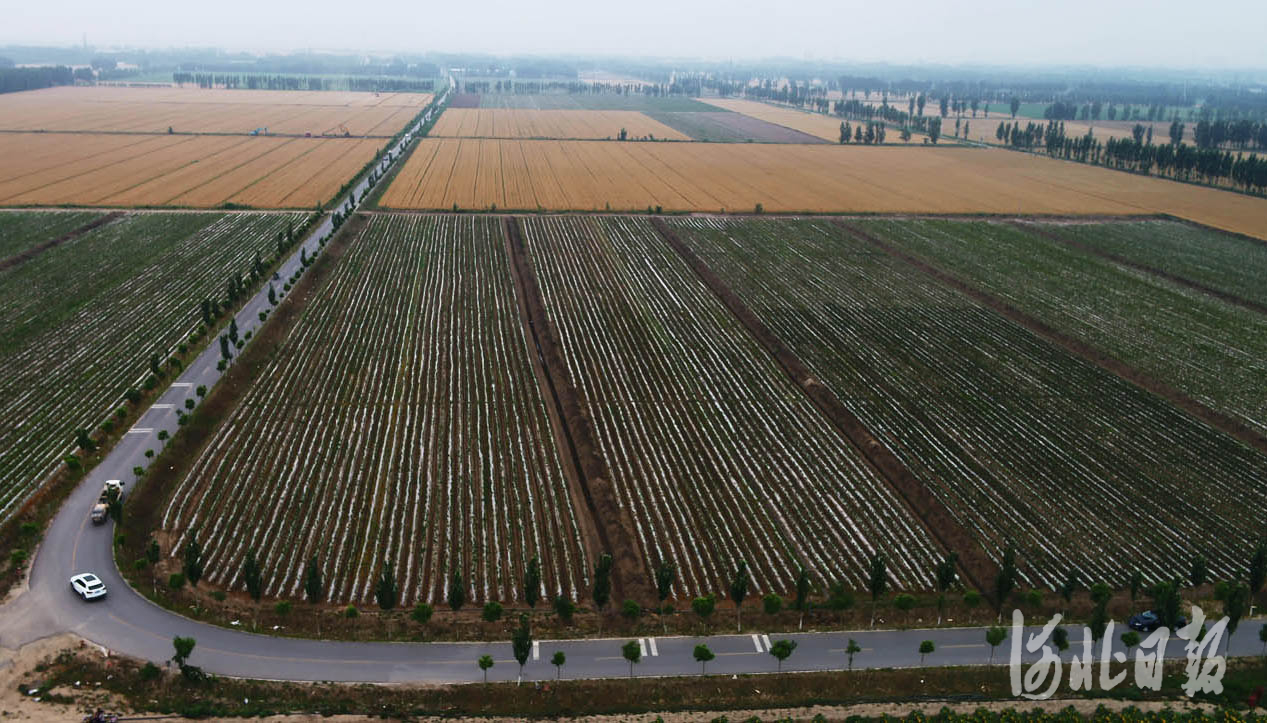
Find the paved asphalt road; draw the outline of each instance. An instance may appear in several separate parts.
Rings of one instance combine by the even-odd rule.
[[[199,385],[212,386],[218,379],[219,345],[212,344],[136,423],[100,465],[77,487],[50,525],[33,564],[29,589],[0,610],[0,644],[9,649],[46,636],[69,631],[119,653],[160,662],[171,657],[173,636],[193,636],[198,642],[191,662],[214,673],[253,678],[316,681],[477,681],[483,676],[474,661],[488,653],[497,661],[489,679],[515,679],[517,671],[509,643],[403,643],[327,642],[258,635],[195,622],[158,607],[128,587],[115,568],[110,551],[114,525],[92,526],[87,512],[107,479],[133,480],[132,467],[146,466],[145,449],[159,449],[158,430],[176,430],[176,411]],[[986,664],[992,657],[981,628],[863,631],[778,635],[797,641],[797,649],[784,666],[786,670],[844,669],[846,643],[852,636],[864,649],[855,659],[855,667],[891,667],[919,665],[919,641],[933,639],[938,649],[926,659],[932,665]],[[641,639],[644,659],[636,668],[637,675],[674,675],[700,672],[692,654],[695,645],[706,641],[717,657],[708,667],[710,673],[774,672],[778,663],[769,653],[770,637],[749,633],[706,638],[665,637]],[[564,677],[604,677],[628,675],[629,669],[619,650],[626,639],[540,641],[524,671],[526,679],[550,679],[556,674],[548,660],[557,649],[567,653]],[[90,571],[101,576],[110,594],[102,601],[84,603],[68,589],[70,575]],[[1230,645],[1232,655],[1259,654],[1258,622],[1245,622]],[[258,311],[268,309],[266,290],[252,297],[236,316],[241,331],[257,328]],[[316,240],[331,230],[328,217],[303,244],[311,255],[317,252]],[[281,278],[288,278],[299,266],[298,251],[280,269]],[[1172,640],[1167,657],[1183,657],[1182,641]],[[1009,641],[997,651],[995,662],[1007,661]],[[355,189],[358,196],[365,190],[364,180]]]

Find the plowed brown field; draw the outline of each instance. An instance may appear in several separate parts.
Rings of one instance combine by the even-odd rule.
[[[439,137],[471,137],[525,139],[616,139],[621,129],[626,129],[629,138],[639,139],[651,136],[656,139],[691,140],[684,134],[637,111],[491,109],[450,109],[445,111],[429,135]]]
[[[1267,238],[1267,199],[1005,151],[967,148],[915,148],[733,144],[423,139],[382,199],[382,206],[404,209],[490,208],[517,210],[637,210],[658,205],[669,211],[751,211],[758,202],[770,212],[845,212],[1123,215],[1169,213],[1222,229]]]
[[[0,133],[0,205],[50,205],[155,206],[170,205],[209,208],[230,202],[265,208],[307,208],[330,199],[339,187],[371,160],[383,141],[370,139],[319,139],[262,137]]]
[[[405,93],[376,95],[372,93],[184,89],[180,88],[60,87],[42,90],[0,95],[0,130],[97,131],[166,133],[169,127],[180,133],[247,133],[264,126],[273,134],[341,134],[340,124],[352,134],[389,137],[395,134],[433,98],[429,94]]]

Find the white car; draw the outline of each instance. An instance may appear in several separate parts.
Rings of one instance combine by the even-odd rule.
[[[70,583],[71,589],[85,601],[97,599],[106,596],[107,592],[104,583],[95,575],[91,573],[82,573],[71,578]]]

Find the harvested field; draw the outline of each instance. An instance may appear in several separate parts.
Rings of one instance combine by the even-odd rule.
[[[843,581],[852,589],[865,589],[868,556],[877,551],[887,554],[892,582],[902,587],[926,588],[939,553],[928,532],[883,480],[849,444],[644,219],[624,218],[529,217],[522,220],[523,232],[550,320],[559,333],[567,367],[595,428],[599,450],[609,468],[621,507],[632,516],[643,558],[651,565],[664,558],[678,566],[678,598],[723,591],[739,559],[751,565],[755,591],[790,593],[800,564],[811,570],[817,585]]]
[[[428,135],[434,137],[573,139],[616,139],[623,128],[627,131],[629,139],[690,140],[687,136],[642,113],[634,111],[594,111],[499,109],[460,109],[448,108]]]
[[[308,208],[328,200],[372,158],[383,142],[371,139],[316,139],[263,137],[59,134],[0,134],[0,155],[7,160],[0,172],[0,205],[181,206],[211,208],[229,202],[264,208]]]
[[[200,300],[217,295],[231,273],[247,273],[257,252],[267,258],[277,232],[302,217],[291,214],[255,214],[135,213],[106,224],[0,272],[0,360],[6,371],[0,384],[0,516],[6,518],[57,466],[72,447],[76,428],[94,430],[122,403],[126,388],[140,387],[153,353],[165,359],[198,323]],[[43,240],[64,229],[70,213],[42,212],[33,214],[0,213],[0,228],[10,229],[15,219],[47,220],[50,229]]]
[[[840,135],[840,126],[844,119],[814,112],[805,111],[789,107],[777,106],[757,101],[738,99],[707,99],[703,102],[731,111],[808,134],[832,143],[838,143]],[[897,130],[889,127],[886,143],[901,143]],[[910,143],[922,144],[924,136],[914,132]],[[849,121],[851,126],[857,125],[857,121]]]
[[[861,221],[858,226],[1007,303],[1222,412],[1232,415],[1264,435],[1267,429],[1267,314],[1231,305],[1209,295],[1135,269],[1126,268],[1060,241],[1067,233],[1081,239],[1112,238],[1123,233],[1173,247],[1189,244],[1195,232],[1182,223],[1156,223],[1123,232],[1119,223],[1043,227],[1044,235],[1011,224],[933,221]],[[1267,245],[1232,238],[1219,254],[1217,245],[1203,254],[1228,266],[1238,257],[1246,275],[1257,276],[1259,289],[1267,275],[1267,263],[1253,268],[1243,251],[1253,243],[1261,265]]]
[[[615,111],[619,110],[644,112],[649,111],[686,111],[707,112],[715,110],[711,105],[683,96],[653,96],[638,94],[599,93],[595,94],[559,94],[532,95],[498,94],[486,94],[479,96],[478,107],[493,108],[551,110],[600,110]]]
[[[449,209],[455,204],[464,209],[579,210],[640,210],[660,205],[665,211],[751,211],[758,202],[769,212],[908,213],[1118,215],[1169,213],[1222,229],[1267,238],[1267,199],[997,149],[955,148],[912,148],[747,144],[655,143],[423,139],[382,198],[383,207],[402,209]]]
[[[824,139],[742,114],[730,112],[648,112],[650,117],[685,134],[694,140],[716,142],[811,143],[816,144],[827,143]]]
[[[384,558],[391,562],[404,604],[443,601],[451,571],[461,571],[469,600],[517,601],[527,559],[541,555],[544,594],[578,597],[587,589],[589,561],[525,335],[500,223],[488,217],[375,216],[360,230],[236,408],[219,427],[167,504],[162,527],[185,540],[194,529],[207,551],[207,576],[216,583],[240,589],[241,557],[255,546],[265,563],[267,594],[297,598],[308,558],[318,555],[331,601],[369,600]]]
[[[244,134],[265,126],[274,134],[342,135],[342,125],[354,136],[391,137],[432,100],[429,94],[386,93],[376,97],[373,93],[185,89],[178,88],[64,87],[0,95],[0,131],[83,131],[145,133],[167,133],[169,128],[178,133],[217,133]]]
[[[700,218],[669,221],[681,237],[876,435],[881,438],[995,556],[1008,542],[1018,545],[1024,577],[1032,584],[1052,589],[1076,566],[1086,582],[1103,580],[1121,586],[1136,567],[1149,579],[1166,579],[1199,552],[1208,558],[1214,577],[1229,577],[1243,568],[1249,542],[1261,531],[1261,510],[1267,501],[1267,457],[1208,427],[1162,400],[1049,342],[828,221],[746,221]],[[899,233],[904,221],[891,221],[874,230]]]

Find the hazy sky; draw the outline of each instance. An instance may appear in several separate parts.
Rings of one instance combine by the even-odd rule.
[[[642,0],[635,2],[601,2],[522,0],[440,0],[312,0],[221,0],[209,3],[184,3],[167,0],[64,0],[40,3],[16,2],[0,32],[0,43],[77,44],[85,32],[91,45],[156,47],[213,46],[250,50],[343,49],[562,54],[572,53],[748,59],[774,56],[902,63],[1076,64],[1187,67],[1267,67],[1267,3],[1263,0],[954,0],[944,2],[876,0],[774,0],[766,3],[711,0]]]

